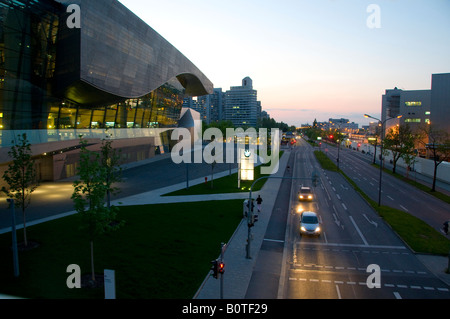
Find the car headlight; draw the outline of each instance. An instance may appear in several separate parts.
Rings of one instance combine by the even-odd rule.
[[[302,229],[300,230],[306,232],[306,228],[302,226],[300,229]]]
[[[302,199],[303,199],[303,195],[300,195],[299,198]]]
[[[320,227],[317,227],[315,230],[315,232],[320,232],[321,228],[320,230]]]
[[[309,194],[308,199],[312,199],[312,195],[310,195]]]

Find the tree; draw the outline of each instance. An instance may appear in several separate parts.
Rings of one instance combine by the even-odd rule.
[[[22,210],[23,220],[24,245],[28,246],[26,227],[26,216],[25,212],[31,201],[31,194],[35,191],[39,184],[36,178],[35,167],[35,162],[32,158],[31,149],[31,145],[27,139],[26,133],[18,136],[18,145],[14,144],[8,154],[13,160],[8,166],[8,169],[3,173],[3,178],[9,186],[9,190],[2,186],[2,190],[9,198],[14,199],[16,206]]]
[[[80,164],[78,168],[79,179],[73,182],[74,190],[72,196],[74,202],[75,210],[81,215],[82,223],[81,229],[86,231],[90,240],[91,252],[91,262],[92,280],[95,281],[94,254],[94,240],[99,236],[107,232],[117,229],[123,223],[116,223],[116,217],[118,208],[114,206],[109,207],[105,205],[105,197],[110,186],[106,183],[108,168],[101,162],[100,154],[87,149],[87,141],[80,137]]]
[[[379,144],[379,140],[378,140],[380,136],[380,126],[377,125],[375,129],[375,134],[372,135],[372,138],[369,138],[369,144],[373,145],[374,147],[374,151],[373,164],[377,163],[376,162],[376,159],[377,147]]]
[[[422,142],[429,151],[434,162],[434,171],[432,187],[431,191],[435,192],[437,173],[438,167],[442,162],[450,160],[450,134],[446,131],[440,129],[436,127],[432,124],[427,124],[424,128],[423,126],[421,130],[423,137]]]
[[[393,158],[393,172],[395,175],[397,162],[400,158],[404,158],[412,154],[413,154],[416,137],[412,132],[408,124],[402,124],[402,125],[391,128],[386,136],[383,141],[383,147],[385,151],[391,151]]]
[[[105,171],[106,202],[108,208],[110,207],[111,195],[115,193],[120,190],[114,186],[114,184],[121,181],[121,172],[122,170],[120,166],[120,156],[112,146],[112,140],[108,137],[102,140],[101,153],[101,163]]]

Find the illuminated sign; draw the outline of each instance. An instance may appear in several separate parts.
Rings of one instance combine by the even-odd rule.
[[[240,152],[240,159],[239,172],[240,180],[246,181],[250,181],[254,180],[254,153],[247,149],[248,150],[241,149]]]

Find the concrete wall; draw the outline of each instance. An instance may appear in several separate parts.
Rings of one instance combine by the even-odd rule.
[[[433,178],[434,174],[434,162],[435,161],[419,157],[416,157],[416,163],[414,164],[414,168],[416,172],[432,178]],[[437,175],[437,180],[445,182],[450,183],[450,162],[443,162],[438,166]],[[374,150],[374,146],[367,144],[361,144],[358,151],[363,151],[366,153],[370,153],[373,157]],[[397,163],[397,167],[398,166],[405,168],[407,167],[406,163],[400,158]],[[390,155],[386,156],[385,155],[386,161],[390,161],[393,157],[389,151]],[[380,149],[381,148],[377,147],[377,158],[380,153]],[[352,147],[357,148],[357,143],[353,142]]]

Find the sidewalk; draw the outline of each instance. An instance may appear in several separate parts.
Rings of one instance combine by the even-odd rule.
[[[253,239],[251,242],[250,260],[246,258],[246,249],[248,234],[248,228],[246,220],[244,218],[228,243],[224,255],[225,268],[223,294],[224,299],[244,299],[253,271],[254,265],[265,235],[266,229],[270,219],[277,194],[282,180],[269,178],[262,189],[258,192],[252,193],[252,197],[256,198],[259,194],[263,199],[262,210],[259,216],[259,220],[251,230]],[[208,273],[204,281],[194,297],[194,299],[220,299],[220,279],[215,279]],[[283,176],[291,151],[285,149],[283,155],[280,160],[278,172],[272,176]],[[247,198],[250,195],[246,193]]]

